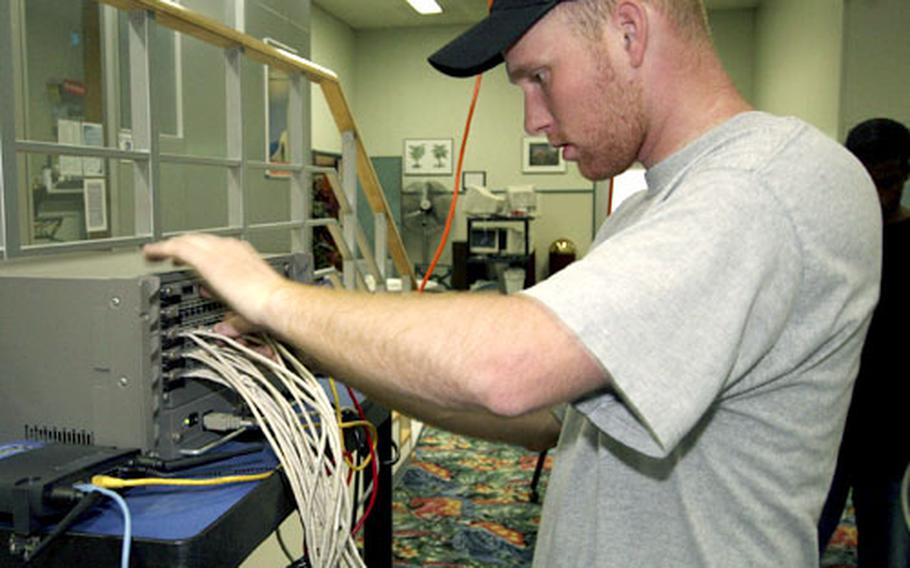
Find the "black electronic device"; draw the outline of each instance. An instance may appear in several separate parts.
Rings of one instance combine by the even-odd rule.
[[[108,253],[78,253],[23,259],[0,264],[0,361],[4,362],[0,379],[0,440],[28,440],[75,445],[138,448],[145,455],[171,460],[202,454],[226,440],[225,434],[205,430],[200,418],[210,412],[236,413],[242,403],[232,390],[208,381],[186,379],[182,374],[195,363],[183,357],[191,346],[180,334],[184,331],[212,325],[224,318],[226,307],[203,292],[200,277],[188,268],[147,262],[137,250]],[[265,260],[281,275],[296,281],[312,281],[312,264],[307,253],[269,255]]]
[[[62,516],[75,504],[79,496],[71,489],[75,483],[88,482],[93,475],[107,472],[139,455],[138,449],[118,449],[106,447],[24,442],[0,446],[0,523],[9,523],[16,534],[25,536],[30,535]]]

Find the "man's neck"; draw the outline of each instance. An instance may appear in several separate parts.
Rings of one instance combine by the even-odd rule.
[[[650,69],[655,87],[646,93],[649,119],[647,134],[639,155],[639,161],[648,168],[660,162],[717,126],[738,114],[752,110],[752,106],[739,94],[714,54],[706,49],[702,54],[686,64],[670,58],[666,65]]]

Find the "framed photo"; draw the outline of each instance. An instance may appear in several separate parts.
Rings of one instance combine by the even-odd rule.
[[[453,139],[405,139],[403,154],[403,175],[419,175],[423,176],[444,175],[451,175],[453,171]]]
[[[461,188],[463,192],[470,185],[484,187],[486,187],[486,171],[463,171],[462,176],[462,181]]]
[[[550,145],[545,137],[524,137],[522,145],[523,150],[522,161],[522,171],[529,174],[542,173],[562,173],[566,171],[566,166],[561,153],[559,149]]]

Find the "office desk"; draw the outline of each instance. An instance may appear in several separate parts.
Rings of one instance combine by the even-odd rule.
[[[283,476],[274,475],[262,481],[209,487],[137,487],[122,492],[130,509],[133,527],[131,568],[237,566],[295,509],[293,495]],[[122,513],[110,499],[104,499],[46,550],[36,565],[51,567],[96,566],[118,566],[120,560],[123,530]],[[364,558],[368,566],[391,566],[391,466],[381,466],[376,505],[364,528]],[[255,473],[275,468],[277,460],[268,448],[260,446],[259,451],[182,472],[179,476],[217,476],[238,473]],[[367,418],[377,424],[379,432],[377,456],[381,464],[387,463],[391,455],[391,417],[386,409],[367,402],[364,408]],[[25,566],[18,558],[10,554],[8,544],[12,531],[11,524],[0,524],[0,566]],[[224,450],[240,448],[240,444],[234,444]]]

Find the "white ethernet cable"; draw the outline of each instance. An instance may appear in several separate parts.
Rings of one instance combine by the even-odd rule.
[[[308,369],[280,344],[269,342],[270,347],[280,357],[278,363],[227,337],[208,331],[195,330],[182,333],[199,347],[185,355],[206,367],[186,371],[182,376],[198,378],[222,384],[237,392],[247,404],[282,466],[293,492],[302,526],[306,551],[312,565],[322,567],[347,566],[364,567],[351,532],[352,500],[346,483],[350,469],[343,458],[340,437],[333,408],[320,384]]]

